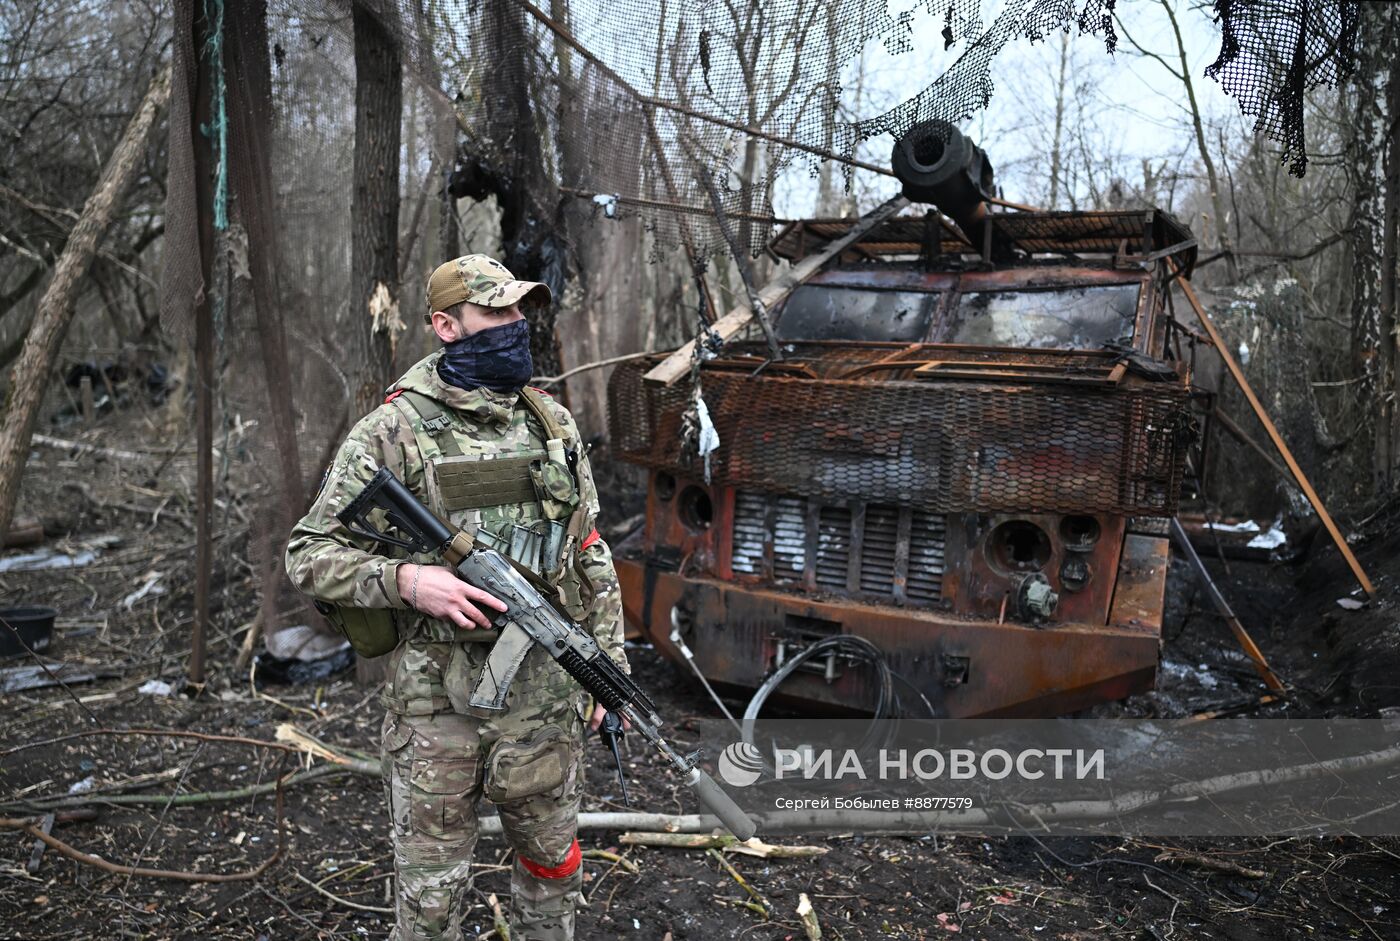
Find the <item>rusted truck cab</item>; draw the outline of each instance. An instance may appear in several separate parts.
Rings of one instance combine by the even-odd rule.
[[[823,636],[854,633],[876,644],[899,680],[902,700],[950,717],[1057,715],[1150,689],[1157,669],[1168,558],[1167,523],[1175,511],[1191,428],[1187,366],[1169,352],[1167,285],[1195,261],[1191,233],[1162,212],[998,212],[953,221],[930,208],[884,221],[770,312],[784,358],[771,361],[765,342],[731,343],[700,367],[698,388],[720,440],[707,470],[684,426],[698,387],[686,379],[666,387],[644,379],[655,360],[620,365],[609,383],[610,432],[614,456],[649,469],[645,525],[616,549],[626,616],[665,656],[678,659],[677,636],[711,683],[752,690],[785,661]],[[875,709],[874,671],[835,657],[807,664],[780,687],[786,699],[860,713]],[[778,257],[799,259],[847,231],[851,220],[816,220],[788,226],[769,245]]]

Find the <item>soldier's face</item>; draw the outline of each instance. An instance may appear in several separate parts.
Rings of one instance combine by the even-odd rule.
[[[435,313],[432,318],[434,331],[444,343],[449,343],[489,328],[514,322],[524,318],[517,303],[506,307],[489,307],[465,301],[460,307],[456,315],[440,312]]]

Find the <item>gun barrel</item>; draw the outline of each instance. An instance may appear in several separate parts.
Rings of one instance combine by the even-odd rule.
[[[756,832],[756,825],[748,816],[710,776],[698,768],[692,768],[686,778],[686,782],[693,790],[700,802],[715,815],[724,826],[739,840],[746,841],[752,838]]]
[[[749,840],[756,832],[756,825],[748,816],[708,774],[694,766],[694,762],[676,751],[654,726],[641,716],[634,706],[628,705],[620,711],[632,724],[634,729],[660,752],[684,778],[685,782],[695,793],[698,800],[739,840]]]
[[[936,118],[915,125],[895,142],[891,159],[892,170],[903,185],[903,194],[912,200],[932,203],[954,220],[978,249],[983,244],[988,212],[986,199],[994,194],[995,184],[993,167],[985,152],[950,123]],[[993,232],[993,254],[1000,256],[1009,251],[1007,241]]]

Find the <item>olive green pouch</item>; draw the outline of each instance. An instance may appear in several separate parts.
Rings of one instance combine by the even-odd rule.
[[[566,465],[557,461],[536,459],[530,462],[528,469],[530,480],[545,517],[551,520],[562,520],[567,518],[579,503],[579,496],[572,474]]]
[[[317,610],[348,640],[358,655],[365,658],[373,658],[392,652],[398,644],[398,635],[392,614],[388,609],[371,609],[333,605],[319,600],[314,603]]]
[[[502,739],[494,745],[488,757],[484,783],[484,795],[495,804],[508,803],[556,790],[564,784],[574,759],[574,745],[565,732],[557,726],[546,725],[527,741]]]

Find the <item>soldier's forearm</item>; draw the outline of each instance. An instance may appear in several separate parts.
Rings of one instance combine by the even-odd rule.
[[[581,626],[591,634],[602,649],[624,670],[630,672],[624,649],[624,625],[620,589],[610,550],[604,540],[598,539],[582,551],[581,560],[583,569],[595,594],[593,606]]]
[[[614,579],[611,586],[597,596],[592,610],[582,626],[592,635],[602,650],[625,671],[630,673],[630,665],[627,660],[624,648],[624,625],[620,592]]]
[[[365,608],[406,608],[408,603],[400,596],[397,584],[397,570],[404,563],[348,547],[326,538],[294,535],[288,546],[286,557],[286,570],[295,587],[304,594],[322,601],[345,606]]]

